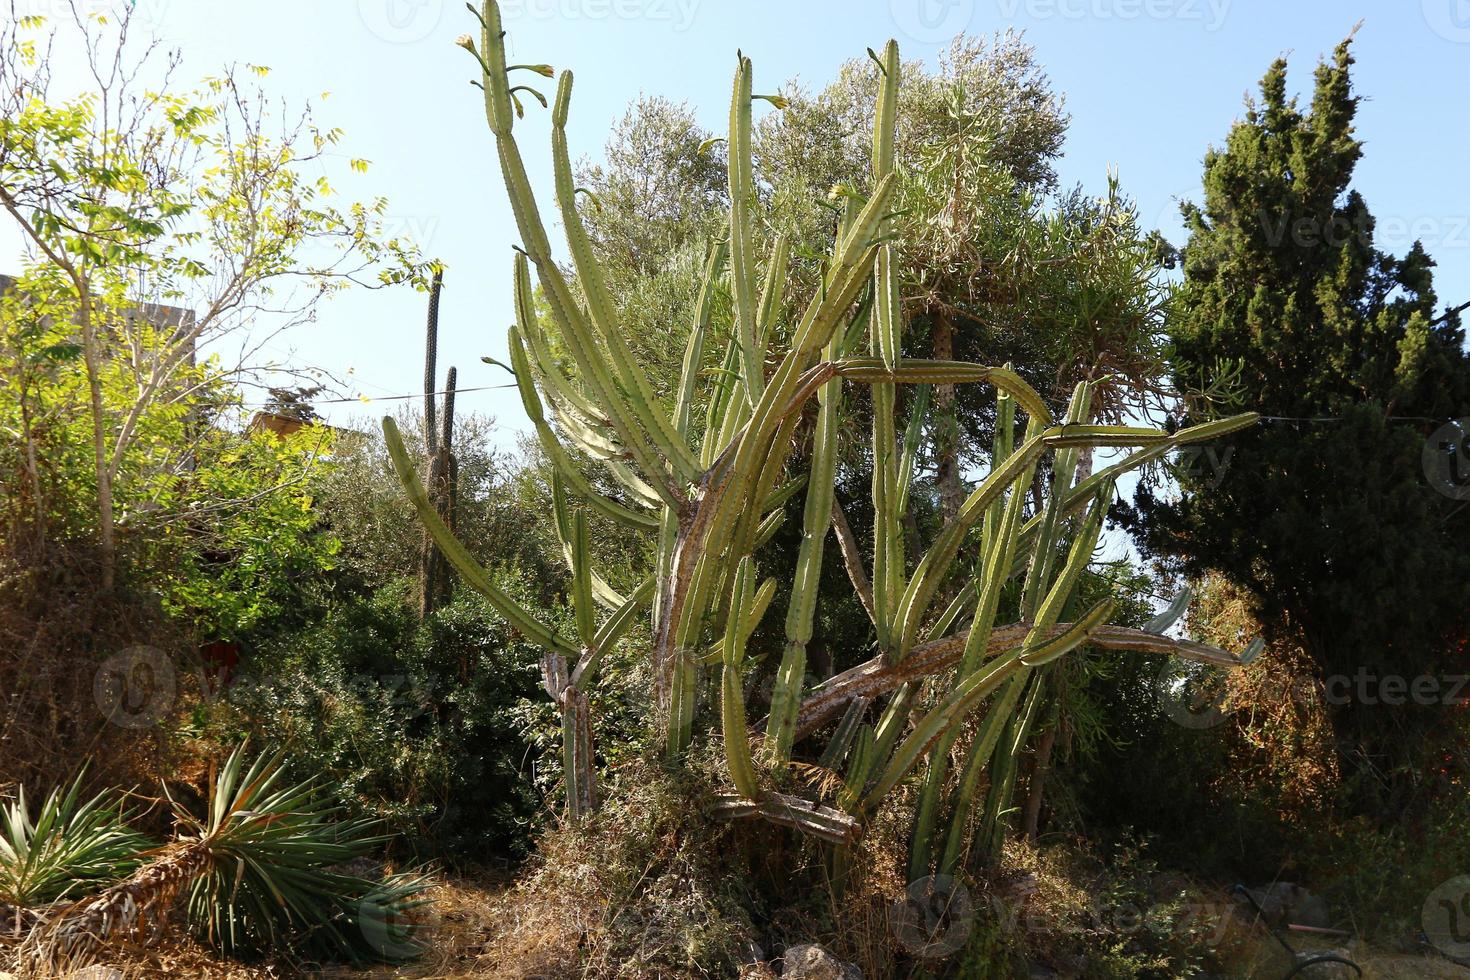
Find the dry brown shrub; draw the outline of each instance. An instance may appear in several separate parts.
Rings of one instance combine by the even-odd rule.
[[[105,595],[97,588],[96,559],[87,549],[53,544],[42,561],[28,554],[0,553],[0,794],[20,783],[35,791],[48,789],[86,766],[89,782],[97,787],[155,785],[158,776],[177,770],[169,739],[194,680],[181,653],[189,648],[185,638],[169,623],[156,603],[121,590]],[[115,683],[130,667],[132,683],[120,690]],[[164,676],[151,677],[151,663],[164,663]],[[109,700],[110,691],[122,694],[121,704]],[[110,719],[105,709],[115,704],[118,709]]]

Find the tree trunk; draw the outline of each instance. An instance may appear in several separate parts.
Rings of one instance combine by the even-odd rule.
[[[936,417],[938,421],[936,440],[937,482],[940,498],[941,512],[945,522],[955,520],[962,506],[964,494],[959,472],[958,451],[958,421],[955,414],[955,385],[942,384],[935,387]],[[954,355],[953,346],[953,326],[947,314],[940,312],[935,315],[933,333],[933,357],[937,360],[952,360]]]
[[[90,294],[82,284],[79,314],[84,360],[88,383],[94,457],[97,485],[97,503],[99,523],[99,585],[102,592],[111,592],[115,585],[116,571],[116,549],[113,488],[106,439],[106,419],[104,411],[99,365],[100,357]]]
[[[1023,824],[1026,839],[1034,843],[1038,837],[1040,812],[1044,794],[1045,782],[1049,771],[1051,758],[1057,738],[1057,721],[1053,719],[1053,723],[1044,730],[1036,748]]]
[[[589,706],[586,694],[574,686],[569,685],[564,689],[561,701],[563,734],[563,752],[568,815],[575,822],[591,814],[596,808],[596,780]]]

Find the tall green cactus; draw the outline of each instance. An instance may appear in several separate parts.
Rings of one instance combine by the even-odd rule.
[[[562,72],[551,111],[552,181],[575,280],[554,256],[514,130],[524,105],[516,71],[553,74],[545,65],[507,65],[500,9],[485,0],[478,39],[460,38],[479,63],[486,115],[520,239],[514,262],[515,318],[508,345],[523,404],[553,470],[554,517],[568,562],[577,636],[564,638],[514,603],[456,540],[425,497],[389,419],[384,423],[393,460],[428,529],[464,580],[545,651],[542,676],[563,714],[568,807],[576,816],[596,805],[586,688],[603,656],[650,598],[652,700],[670,764],[681,765],[696,738],[721,738],[732,787],[715,808],[721,817],[759,817],[837,844],[851,843],[890,791],[926,764],[912,868],[954,867],[963,849],[967,811],[999,746],[1023,744],[1046,664],[1082,645],[1178,656],[1231,667],[1242,660],[1215,648],[1106,624],[1110,602],[1063,622],[1092,553],[1116,476],[1188,443],[1222,437],[1255,421],[1249,414],[1171,434],[1151,428],[1083,424],[1087,391],[1080,390],[1064,423],[1053,424],[1044,400],[1010,368],[902,357],[903,316],[898,294],[894,141],[901,71],[896,42],[873,55],[881,76],[873,137],[872,178],[865,194],[852,191],[815,291],[799,311],[788,310],[789,243],[780,235],[762,256],[750,129],[753,63],[739,56],[729,113],[730,205],[728,240],[710,249],[671,408],[662,403],[627,343],[616,305],[579,214],[566,131],[573,82]],[[991,470],[910,566],[903,529],[929,386],[979,383],[998,390],[1000,423]],[[877,634],[873,659],[809,687],[806,668],[828,528],[835,528],[844,563]],[[784,648],[764,724],[752,723],[746,647],[777,591],[774,577],[756,587],[768,542],[791,495],[804,492],[802,536],[787,606]],[[833,490],[846,383],[870,386],[875,550],[868,570]],[[633,596],[621,597],[591,569],[586,518],[590,513],[647,532],[656,546],[651,579]],[[779,792],[787,763],[807,742],[825,765],[844,774],[828,798]],[[965,750],[951,804],[944,807],[945,766],[966,717],[983,706],[988,714]],[[1129,456],[1072,485],[1077,451],[1098,446],[1133,448]],[[1001,589],[1022,582],[1024,621],[997,625]],[[1056,478],[1040,512],[1028,512],[1029,488],[1047,459]],[[933,705],[916,718],[923,682],[953,672]],[[728,320],[715,321],[711,295],[723,279],[734,302]],[[903,385],[919,392],[901,438],[896,417]],[[798,429],[811,425],[810,460],[794,460]],[[708,379],[701,371],[711,345],[723,367]],[[546,300],[544,319],[532,302],[532,270]],[[700,684],[702,670],[718,667],[718,685]],[[608,480],[589,480],[585,460],[602,469]],[[940,815],[951,816],[940,847]],[[804,410],[817,398],[814,422]],[[599,627],[595,607],[610,613]]]
[[[454,402],[457,379],[456,368],[450,367],[447,377],[442,415],[437,410],[437,353],[439,310],[443,278],[442,270],[436,269],[431,283],[426,330],[424,384],[423,433],[425,456],[427,461],[426,490],[442,522],[453,532],[456,520],[458,463],[453,451],[454,429]],[[432,536],[426,531],[421,542],[419,616],[425,617],[449,601],[452,590],[452,571]],[[441,420],[442,430],[436,430],[436,419]]]

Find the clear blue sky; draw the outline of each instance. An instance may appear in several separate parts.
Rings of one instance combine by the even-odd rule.
[[[1438,261],[1441,299],[1458,303],[1470,299],[1470,103],[1470,0],[885,0],[870,3],[800,0],[724,3],[713,0],[511,0],[503,6],[514,59],[573,68],[578,76],[569,129],[575,154],[599,154],[608,126],[641,91],[689,101],[713,130],[722,128],[736,46],[755,59],[757,91],[773,91],[792,77],[817,87],[845,60],[896,36],[904,56],[930,59],[957,30],[986,34],[1012,26],[1025,30],[1074,117],[1060,169],[1064,181],[1101,191],[1107,169],[1115,166],[1144,218],[1179,240],[1174,198],[1197,195],[1202,153],[1222,137],[1271,59],[1289,54],[1295,91],[1310,86],[1314,64],[1359,21],[1357,87],[1366,97],[1358,127],[1368,146],[1356,180],[1396,252],[1420,236]],[[369,175],[338,180],[347,195],[388,195],[395,224],[449,265],[441,326],[441,365],[458,364],[462,387],[501,383],[506,375],[480,363],[480,354],[503,356],[513,230],[475,88],[473,63],[452,41],[474,24],[459,0],[189,0],[135,0],[138,16],[185,55],[182,78],[198,77],[230,61],[269,65],[271,91],[296,99],[331,91],[317,116],[346,130],[344,155],[372,160]],[[322,308],[319,322],[295,333],[288,342],[298,361],[354,374],[354,389],[369,396],[416,391],[421,375],[423,295],[405,289],[341,296]],[[460,404],[519,429],[521,411],[512,391],[465,394]],[[533,169],[546,158],[547,115],[533,107],[519,130]],[[17,242],[8,228],[0,236],[0,259],[13,266]],[[20,0],[21,12],[54,12],[57,0]],[[392,407],[336,406],[337,421]]]

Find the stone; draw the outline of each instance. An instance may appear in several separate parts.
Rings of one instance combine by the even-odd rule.
[[[1295,924],[1317,928],[1331,928],[1331,916],[1329,907],[1324,899],[1301,886],[1290,882],[1277,882],[1258,888],[1248,889],[1250,895],[1260,907],[1264,918],[1271,925]]]
[[[855,965],[845,963],[817,944],[808,943],[788,948],[782,958],[782,977],[797,980],[862,980],[862,973]]]

